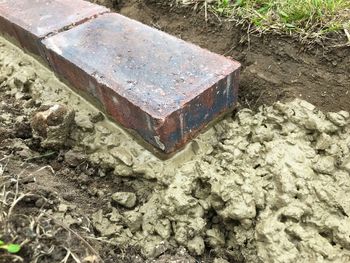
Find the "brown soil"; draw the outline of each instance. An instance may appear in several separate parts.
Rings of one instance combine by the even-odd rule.
[[[13,121],[9,124],[0,122],[0,164],[5,165],[4,176],[13,179],[11,184],[6,183],[7,191],[14,193],[18,186],[19,192],[28,193],[12,212],[27,215],[20,218],[15,217],[10,220],[8,225],[1,227],[2,239],[10,241],[14,238],[2,231],[8,227],[20,235],[15,240],[28,240],[28,245],[18,254],[30,262],[35,258],[33,254],[39,250],[48,251],[53,247],[59,247],[54,254],[45,256],[37,262],[59,262],[68,250],[91,263],[96,251],[105,262],[147,262],[139,253],[137,248],[119,249],[107,243],[87,238],[91,236],[98,237],[98,232],[91,226],[88,216],[98,207],[105,208],[108,201],[105,194],[123,190],[133,191],[134,182],[129,178],[125,179],[107,174],[101,177],[104,172],[84,161],[73,165],[66,156],[69,148],[63,148],[53,153],[41,148],[32,134],[29,122],[30,116],[24,112],[22,102],[16,101],[4,91],[0,89],[0,113],[7,113]],[[317,46],[309,49],[289,37],[273,36],[248,36],[245,31],[229,22],[220,22],[212,18],[206,23],[202,12],[196,12],[191,9],[171,8],[160,1],[111,1],[98,0],[107,4],[125,15],[199,45],[210,50],[239,60],[243,65],[241,77],[240,104],[254,109],[263,104],[270,105],[278,100],[285,101],[298,97],[306,100],[326,111],[350,110],[350,49],[345,47],[339,48],[324,48]],[[195,259],[181,250],[174,250],[161,257],[157,262],[214,262],[209,250],[206,257]],[[42,229],[33,228],[45,225],[53,232],[49,233]],[[11,262],[4,255],[0,254],[0,262]],[[81,238],[88,241],[93,248],[89,247]],[[36,180],[34,184],[31,178],[34,172]],[[62,207],[62,201],[68,203],[68,207]],[[9,200],[15,199],[10,193]],[[77,156],[70,157],[76,161]],[[50,167],[56,172],[54,176]],[[31,158],[38,155],[41,158]],[[45,215],[40,216],[45,210]],[[143,183],[139,180],[137,184]]]

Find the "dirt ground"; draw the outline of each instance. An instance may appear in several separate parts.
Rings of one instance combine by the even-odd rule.
[[[50,139],[50,131],[57,136],[57,131],[35,126],[33,119],[37,112],[49,113],[55,102],[41,99],[61,92],[52,88],[52,93],[42,94],[36,98],[33,93],[27,90],[37,85],[43,89],[62,86],[51,76],[39,81],[35,75],[46,76],[43,72],[30,72],[30,62],[19,58],[15,67],[10,67],[5,60],[0,61],[0,68],[3,74],[0,78],[0,142],[1,208],[3,212],[0,219],[3,223],[1,227],[1,240],[21,242],[23,248],[18,255],[26,262],[76,262],[75,257],[84,262],[190,262],[249,262],[254,256],[249,254],[259,246],[248,229],[246,235],[240,232],[258,223],[257,215],[248,220],[240,218],[223,221],[226,236],[241,233],[242,240],[231,240],[230,254],[217,248],[219,240],[206,240],[205,253],[197,253],[200,247],[195,245],[201,237],[194,235],[193,246],[188,245],[191,240],[179,246],[171,243],[166,246],[150,237],[150,241],[139,232],[137,222],[138,210],[129,211],[124,205],[111,204],[111,194],[121,192],[135,193],[138,206],[147,205],[154,191],[165,194],[172,184],[149,174],[140,178],[129,175],[137,170],[130,160],[118,155],[118,177],[108,164],[109,155],[101,155],[105,150],[90,149],[94,143],[89,142],[77,143],[97,136],[108,137],[103,118],[91,108],[75,117],[77,123],[69,127],[59,124],[59,132],[73,133],[62,140],[64,144]],[[189,9],[173,8],[160,1],[114,1],[96,0],[116,9],[120,13],[199,45],[212,51],[235,58],[243,64],[239,101],[241,105],[256,111],[260,105],[270,106],[278,101],[287,102],[297,98],[306,100],[325,112],[350,111],[350,47],[323,47],[319,45],[307,47],[288,37],[249,35],[244,31],[228,22],[221,22],[213,18],[205,23],[203,13]],[[347,230],[343,232],[326,227],[315,228],[326,241],[332,244],[328,252],[334,256],[349,247],[349,241],[341,234],[347,234]],[[118,236],[111,238],[107,233],[117,232],[127,240],[128,235],[141,235],[136,244],[146,242],[157,244],[154,248],[140,247],[134,244],[119,246]],[[322,195],[333,214],[347,219],[348,206],[339,201],[336,205]],[[206,217],[213,231],[225,213],[219,209],[206,209]],[[192,214],[200,213],[193,207],[184,209],[194,218],[173,218],[172,228],[176,229],[176,224],[199,219]],[[153,159],[138,146],[132,144],[132,148],[145,163]],[[220,144],[214,151],[213,160],[228,158],[220,147],[226,148]],[[62,114],[53,118],[54,122],[60,121],[69,123],[69,110],[64,109]],[[16,262],[16,257],[1,253],[0,262]],[[293,223],[297,218],[282,215],[282,224]],[[221,138],[221,143],[228,140],[218,129],[214,138]],[[300,249],[300,253],[318,253],[314,247],[307,250]],[[321,147],[317,152],[321,155],[331,154]],[[7,50],[6,44],[0,41],[0,52]],[[349,133],[333,131],[334,138]],[[194,182],[205,190],[209,183]],[[203,193],[190,193],[200,201]],[[293,232],[291,244],[300,238]],[[93,158],[105,159],[97,165]],[[79,146],[85,150],[79,152],[74,149]],[[340,184],[333,187],[340,193],[340,188]],[[332,172],[343,179],[344,174]],[[116,228],[112,223],[122,221]],[[269,236],[262,229],[261,236]],[[331,185],[327,178],[322,183]],[[265,210],[266,220],[271,218]],[[146,258],[147,253],[155,257]],[[255,170],[262,164],[255,164]],[[117,134],[122,138],[127,138],[122,134]],[[345,252],[343,260],[349,255]],[[318,140],[319,133],[313,140]],[[11,56],[16,57],[14,50]]]

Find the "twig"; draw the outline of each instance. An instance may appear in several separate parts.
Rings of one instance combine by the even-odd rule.
[[[251,109],[252,109],[250,104],[247,98],[245,98],[245,102],[250,110]]]
[[[66,256],[62,259],[60,263],[67,263],[70,256],[72,256],[72,257],[75,261],[77,263],[81,263],[80,259],[69,249],[70,248],[65,247],[64,248],[67,252]]]
[[[247,34],[248,48],[249,52],[250,50],[250,43],[251,45],[250,40],[250,34],[251,24],[248,25]]]
[[[10,159],[10,155],[6,155],[8,156],[4,156],[4,157],[0,159],[0,163],[1,162],[7,159]]]
[[[236,45],[233,46],[227,51],[222,55],[225,56],[229,55],[229,53],[230,53],[238,46]]]
[[[42,251],[42,250],[38,253],[40,254],[35,254],[34,257],[33,263],[37,263],[40,258],[45,255],[49,255],[54,251],[55,247],[53,244],[49,249],[48,251]]]
[[[93,254],[96,255],[99,261],[100,262],[104,262],[97,252],[83,237],[73,230],[61,222],[57,221],[55,218],[48,214],[44,214],[67,231],[73,234],[88,247]]]
[[[0,160],[1,161],[8,159],[7,160],[7,161],[4,166],[2,165],[0,165],[0,175],[1,177],[6,169],[6,167],[7,167],[10,160],[10,157],[5,157]]]
[[[35,196],[30,193],[26,193],[28,194],[22,194],[16,199],[15,199],[10,208],[8,212],[7,216],[10,217],[12,213],[12,211],[19,201],[20,201],[24,198],[30,196]]]
[[[71,251],[71,255],[73,258],[77,263],[81,263],[80,259],[72,252]]]
[[[38,159],[49,157],[57,153],[53,151],[53,152],[46,153],[38,156],[33,156],[35,157],[28,158],[24,160],[26,162]]]
[[[6,257],[12,258],[12,262],[16,262],[21,261],[19,262],[24,262],[24,259],[21,257],[17,255],[9,254],[3,254],[2,253],[1,258]]]
[[[350,43],[350,35],[349,31],[345,28],[344,27],[344,31],[347,37],[348,41],[349,45]]]
[[[262,91],[259,96],[257,100],[256,99],[254,107],[256,107],[256,105],[257,105],[259,101],[265,93],[265,91]]]
[[[59,262],[61,263],[67,263],[68,260],[71,253],[69,249],[65,248],[67,252],[65,257]]]
[[[32,177],[43,170],[47,168],[47,170],[48,168],[53,175],[55,174],[55,173],[54,169],[49,165],[45,166],[44,166],[29,174],[27,177],[31,178]]]
[[[87,239],[97,240],[98,241],[103,242],[107,244],[115,245],[116,244],[108,240],[103,239],[102,237],[98,238],[90,236],[86,236]]]

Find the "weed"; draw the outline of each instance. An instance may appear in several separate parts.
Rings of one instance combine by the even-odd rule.
[[[17,163],[9,168],[10,158],[6,157],[0,160],[0,236],[14,241],[11,243],[7,243],[0,239],[0,249],[7,251],[8,254],[1,253],[0,262],[24,262],[24,256],[31,258],[30,262],[40,262],[45,259],[49,260],[57,256],[61,257],[61,263],[73,262],[77,263],[84,262],[103,262],[99,255],[89,243],[77,232],[72,230],[61,221],[62,217],[57,219],[42,208],[32,211],[30,215],[25,214],[18,207],[28,200],[32,199],[34,200],[43,199],[46,203],[51,202],[46,197],[34,192],[24,192],[23,184],[30,182],[35,183],[35,176],[43,170],[48,170],[54,173],[53,169],[49,166],[45,166],[31,172],[27,170],[28,166],[18,173],[11,172],[11,168],[22,166]],[[5,176],[5,170],[8,172]]]
[[[232,11],[231,4],[230,5],[230,0],[217,0],[217,1],[216,5],[212,6],[213,10],[222,16],[230,16]]]
[[[5,241],[0,240],[0,249],[6,250],[8,252],[12,254],[18,253],[20,251],[21,247],[21,246],[17,244],[7,243],[3,242]]]
[[[281,33],[291,35],[296,35],[300,36],[302,40],[314,41],[322,38],[326,38],[329,33],[346,33],[350,28],[350,0],[213,0],[201,0],[205,5],[207,10],[212,12],[218,17],[223,17],[237,22],[241,24],[248,24],[256,31],[260,33],[269,32]],[[198,0],[183,0],[187,4],[192,3],[198,5]]]

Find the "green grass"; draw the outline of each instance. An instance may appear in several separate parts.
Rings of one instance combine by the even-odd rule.
[[[278,33],[297,34],[303,38],[311,40],[325,37],[329,32],[348,33],[350,30],[350,0],[216,0],[208,1],[208,9],[222,17],[227,17],[242,23],[248,23],[254,27],[254,29],[260,32],[269,31],[274,31]]]

